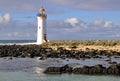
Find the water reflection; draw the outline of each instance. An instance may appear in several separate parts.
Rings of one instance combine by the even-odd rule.
[[[54,59],[50,59],[50,58],[46,60],[39,60],[36,58],[33,59],[29,58],[14,58],[11,60],[8,58],[0,58],[0,81],[120,81],[120,77],[114,76],[98,76],[82,75],[68,74],[56,75],[52,75],[44,74],[43,72],[45,68],[51,65],[61,66],[62,65],[68,63],[73,63],[73,64],[75,63],[80,64],[82,61],[81,60],[69,59],[69,62],[68,60]],[[84,63],[89,61],[91,60],[85,60],[85,62]]]
[[[57,58],[52,59],[54,58],[49,58],[45,60],[40,60],[37,58],[32,58],[34,59],[30,58],[14,58],[10,59],[9,57],[7,58],[0,58],[0,70],[22,70],[27,69],[36,68],[36,70],[37,74],[39,70],[41,73],[41,69],[44,69],[50,66],[54,66],[58,67],[62,66],[66,64],[69,64],[70,66],[77,67],[83,67],[85,65],[89,66],[93,66],[97,64],[100,64],[104,66],[105,67],[106,67],[110,66],[109,62],[105,61],[107,60],[110,59],[105,57],[101,59],[97,58],[94,58],[82,60],[83,59],[78,60],[74,59],[66,59],[64,60],[59,58],[55,59]],[[120,63],[120,58],[112,58],[111,61],[115,62]]]
[[[34,73],[38,74],[42,74],[44,71],[44,69],[39,67],[34,67],[35,71],[34,69]]]

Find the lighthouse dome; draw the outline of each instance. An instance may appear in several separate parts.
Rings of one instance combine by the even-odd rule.
[[[46,8],[42,7],[39,9],[41,12],[45,11],[45,9]]]

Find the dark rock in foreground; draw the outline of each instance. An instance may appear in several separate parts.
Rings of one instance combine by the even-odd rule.
[[[109,57],[114,56],[118,57],[120,56],[120,52],[116,51],[108,50],[99,50],[86,48],[86,50],[82,51],[84,50],[76,50],[71,48],[71,50],[67,50],[67,49],[62,47],[58,47],[55,49],[51,48],[51,47],[36,45],[0,45],[0,57],[30,57],[32,58],[37,57],[41,57],[41,59],[50,58],[63,58],[61,59],[70,58],[74,58],[78,59],[82,58],[86,59],[95,58],[102,58],[99,56],[105,56]]]
[[[52,74],[56,74],[69,73],[67,72],[71,73],[72,72],[72,68],[67,65],[60,67],[49,67],[43,72],[46,73]]]
[[[89,74],[96,75],[94,74],[101,75],[120,75],[120,64],[115,64],[117,65],[112,65],[107,68],[102,66],[102,65],[89,66],[79,67],[81,68],[76,67],[75,69],[75,67],[71,67],[67,65],[60,67],[48,67],[44,72],[44,73],[49,74],[58,74],[67,73],[82,74]]]

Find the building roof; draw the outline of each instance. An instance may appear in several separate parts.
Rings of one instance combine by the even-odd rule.
[[[42,12],[46,10],[45,9],[44,7],[40,7],[40,9],[38,9]]]

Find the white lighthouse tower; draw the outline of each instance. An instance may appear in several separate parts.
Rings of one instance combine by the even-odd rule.
[[[42,44],[43,42],[47,42],[47,33],[46,24],[47,14],[45,13],[45,9],[46,8],[42,7],[39,9],[39,13],[37,15],[38,23],[37,36],[37,44]]]

